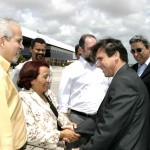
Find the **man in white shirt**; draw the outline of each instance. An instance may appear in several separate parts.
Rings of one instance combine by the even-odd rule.
[[[24,64],[29,61],[36,60],[45,60],[46,46],[46,41],[45,43],[44,39],[40,38],[36,38],[32,40],[30,48],[31,55],[31,59],[22,63],[21,63],[14,68],[12,72],[12,78],[13,82],[16,87],[19,92],[20,90],[21,89],[17,86],[17,82],[19,75],[19,73]],[[50,75],[52,79],[52,68],[50,65]]]
[[[58,100],[60,111],[66,114],[70,108],[70,120],[79,124],[84,121],[87,117],[94,117],[104,97],[110,83],[110,82],[109,78],[105,77],[101,69],[97,68],[95,63],[95,59],[92,53],[92,52],[91,48],[97,43],[95,36],[94,36],[90,34],[84,34],[86,35],[82,35],[79,41],[79,45],[83,52],[79,60],[76,61],[65,68],[62,74],[58,95]],[[77,142],[79,143],[74,144],[70,147],[69,145],[68,148],[80,147],[79,146],[83,141]]]
[[[149,93],[149,98],[150,96],[150,43],[149,41],[145,36],[141,35],[135,35],[135,36],[131,38],[129,42],[131,46],[131,52],[134,58],[134,59],[138,62],[131,67],[136,71],[139,76],[143,81],[145,84],[147,88]],[[148,149],[150,150],[150,145],[149,143],[149,147]]]

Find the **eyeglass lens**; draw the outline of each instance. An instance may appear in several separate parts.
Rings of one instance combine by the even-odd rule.
[[[131,49],[131,53],[134,54],[135,52],[140,53],[142,50],[142,48],[139,48],[135,49]]]

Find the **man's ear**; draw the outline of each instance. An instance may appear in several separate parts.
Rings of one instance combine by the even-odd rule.
[[[120,54],[117,50],[114,55],[115,57],[115,59],[117,62],[120,58]]]
[[[79,49],[80,50],[78,50],[81,55],[83,54],[83,50],[80,46]]]

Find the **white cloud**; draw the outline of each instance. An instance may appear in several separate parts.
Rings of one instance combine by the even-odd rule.
[[[25,27],[35,31],[39,30],[43,34],[45,34],[52,38],[70,45],[75,46],[79,39],[82,34],[86,33],[90,33],[95,35],[98,39],[104,37],[109,36],[120,39],[128,50],[129,51],[130,49],[128,42],[131,37],[136,34],[143,34],[150,37],[150,1],[146,0],[128,0],[124,1],[118,0],[21,0],[23,1],[17,0],[6,0],[1,2],[0,8],[1,10],[0,17],[10,17],[14,18],[19,21],[21,25]],[[133,62],[133,58],[129,52],[130,62]]]

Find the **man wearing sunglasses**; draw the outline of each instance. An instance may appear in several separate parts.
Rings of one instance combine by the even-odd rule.
[[[139,76],[144,82],[147,88],[149,93],[149,98],[150,96],[150,43],[149,41],[145,36],[141,35],[135,35],[135,36],[131,38],[129,42],[131,46],[131,52],[133,56],[137,63],[132,66],[132,68],[136,71]],[[150,150],[150,143],[149,145],[149,150]]]
[[[144,82],[147,87],[147,88],[149,92],[149,96],[150,94],[150,43],[146,37],[142,35],[135,35],[135,36],[131,38],[129,42],[131,46],[131,52],[133,56],[137,63],[132,66],[133,70],[134,69]]]

